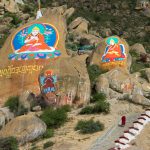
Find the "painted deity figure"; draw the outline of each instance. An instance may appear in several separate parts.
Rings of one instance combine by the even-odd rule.
[[[114,37],[111,37],[107,39],[106,43],[108,44],[106,48],[103,56],[102,57],[102,62],[106,62],[119,61],[124,60],[126,56],[125,51],[124,45],[122,44],[118,44],[118,40],[119,42],[118,38]]]
[[[55,92],[56,90],[56,86],[55,85],[57,81],[57,78],[54,74],[53,76],[53,71],[49,70],[47,72],[46,70],[45,76],[42,80],[41,78],[43,93],[47,94],[45,93]]]
[[[21,47],[17,52],[17,53],[28,52],[28,51],[30,52],[45,51],[51,51],[49,52],[53,51],[53,48],[48,46],[45,42],[44,34],[43,36],[40,32],[40,29],[39,28],[35,26],[32,30],[32,32],[28,35],[27,36],[24,42],[24,46]]]

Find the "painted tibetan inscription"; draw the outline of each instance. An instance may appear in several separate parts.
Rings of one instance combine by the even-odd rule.
[[[59,35],[57,29],[53,26],[49,24],[45,23],[36,23],[38,24],[33,24],[29,26],[23,28],[18,32],[15,35],[12,40],[12,48],[14,52],[15,53],[9,54],[8,58],[11,60],[19,60],[38,59],[46,59],[59,57],[61,54],[61,52],[56,48],[58,43],[59,37]]]

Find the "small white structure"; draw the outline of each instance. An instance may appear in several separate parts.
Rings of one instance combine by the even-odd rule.
[[[134,127],[130,127],[129,130],[129,132],[133,133],[136,137],[139,133],[140,133],[138,129]]]
[[[43,16],[41,11],[40,8],[37,12],[36,20],[37,19],[38,19],[42,17]]]
[[[143,125],[146,125],[148,122],[148,120],[144,119],[146,118],[140,117],[138,119],[139,122],[143,123]]]
[[[150,121],[150,117],[146,114],[141,114],[141,117],[145,118],[149,123]]]
[[[130,142],[135,139],[135,135],[134,134],[129,132],[130,131],[125,131],[124,133],[125,134],[123,135],[129,139],[129,143]]]
[[[123,150],[129,148],[129,145],[124,143],[119,140],[116,140],[115,142],[116,148]]]
[[[119,137],[119,141],[122,143],[128,144],[129,142],[130,144],[130,140],[126,137],[124,136],[120,136],[122,137]]]
[[[141,123],[137,121],[133,122],[133,127],[140,129],[139,130],[140,133],[141,131],[144,127],[145,126]]]

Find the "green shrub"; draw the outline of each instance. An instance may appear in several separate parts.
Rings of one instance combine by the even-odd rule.
[[[146,63],[138,62],[134,61],[131,66],[131,70],[130,68],[131,73],[138,72],[143,69],[148,67],[150,66]]]
[[[12,137],[7,137],[9,138],[0,138],[0,150],[19,150],[18,146],[18,142],[17,142],[16,138]]]
[[[47,142],[43,145],[44,150],[45,149],[54,145],[55,144],[51,141]]]
[[[23,21],[14,13],[13,13],[8,12],[4,14],[4,17],[10,17],[14,19],[10,22],[14,25],[17,25],[21,23]]]
[[[55,111],[53,108],[49,107],[50,108],[45,109],[42,114],[40,118],[45,122],[48,128],[57,128],[64,124],[67,120],[67,113],[64,109],[60,108],[57,108]]]
[[[108,102],[104,101],[99,101],[94,105],[93,110],[93,112],[96,113],[104,113],[108,114],[110,111],[110,104]]]
[[[92,66],[88,66],[88,68],[87,68],[89,76],[91,83],[94,83],[97,78],[99,75],[104,73],[108,71],[106,70],[100,70],[99,66],[97,65],[90,65]]]
[[[110,111],[110,104],[108,102],[104,101],[100,101],[96,102],[97,103],[93,106],[87,106],[83,108],[80,112],[81,115],[88,114],[96,114],[103,113],[108,114]]]
[[[2,48],[2,47],[9,35],[8,33],[4,33],[6,34],[1,38],[0,39],[0,48]]]
[[[87,106],[83,108],[80,112],[80,114],[91,114],[102,113],[106,113],[106,114],[110,112],[110,105],[106,100],[106,96],[105,94],[101,92],[102,93],[98,93],[94,94],[91,100],[91,102],[97,102],[92,106]]]
[[[53,137],[54,133],[54,130],[52,129],[47,129],[43,136],[43,138],[47,138],[45,139]]]
[[[4,105],[5,107],[9,107],[10,111],[16,113],[17,113],[19,105],[19,96],[11,96],[13,97],[9,97],[7,101],[6,101]]]
[[[71,110],[71,106],[69,105],[65,105],[60,108],[62,109],[66,112],[70,112]]]
[[[141,76],[141,78],[143,78],[148,81],[148,78],[146,74],[145,70],[141,70],[140,72]]]
[[[96,122],[91,119],[92,120],[89,120],[85,121],[87,120],[82,120],[78,121],[77,126],[76,124],[75,130],[79,130],[80,133],[84,134],[88,134],[93,133],[104,130],[104,125],[98,121],[96,121]]]
[[[101,92],[102,93],[97,93],[92,96],[91,100],[92,104],[94,102],[101,101],[105,101],[106,99],[106,94]]]
[[[66,48],[72,50],[73,51],[77,51],[78,49],[78,45],[73,43],[66,43]]]
[[[19,96],[11,96],[13,97],[9,97],[7,101],[6,101],[4,105],[5,107],[9,107],[10,111],[12,112],[17,116],[23,115],[24,114],[28,112],[29,111],[25,108],[24,107],[24,106],[19,104]]]
[[[130,51],[130,55],[133,57],[138,58],[140,55],[134,50],[135,51]]]
[[[37,146],[33,146],[30,150],[40,150]]]
[[[81,116],[83,114],[92,114],[93,112],[93,106],[87,106],[83,108],[80,112]]]

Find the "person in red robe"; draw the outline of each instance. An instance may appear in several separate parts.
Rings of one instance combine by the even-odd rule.
[[[126,116],[122,116],[121,121],[121,126],[125,126],[126,124]]]
[[[51,51],[52,50],[45,42],[44,36],[40,33],[40,29],[38,27],[34,27],[32,30],[31,34],[29,34],[26,38],[24,42],[26,44],[20,48],[20,50],[16,51],[20,53],[20,52],[33,51],[37,51],[41,50],[45,51],[43,50],[49,51],[47,50]]]
[[[110,45],[106,47],[105,53],[102,58],[103,61],[107,60],[111,62],[111,61],[115,61],[117,57],[118,58],[125,58],[125,56],[124,47],[122,45],[116,44],[114,40],[112,38],[110,41]]]

